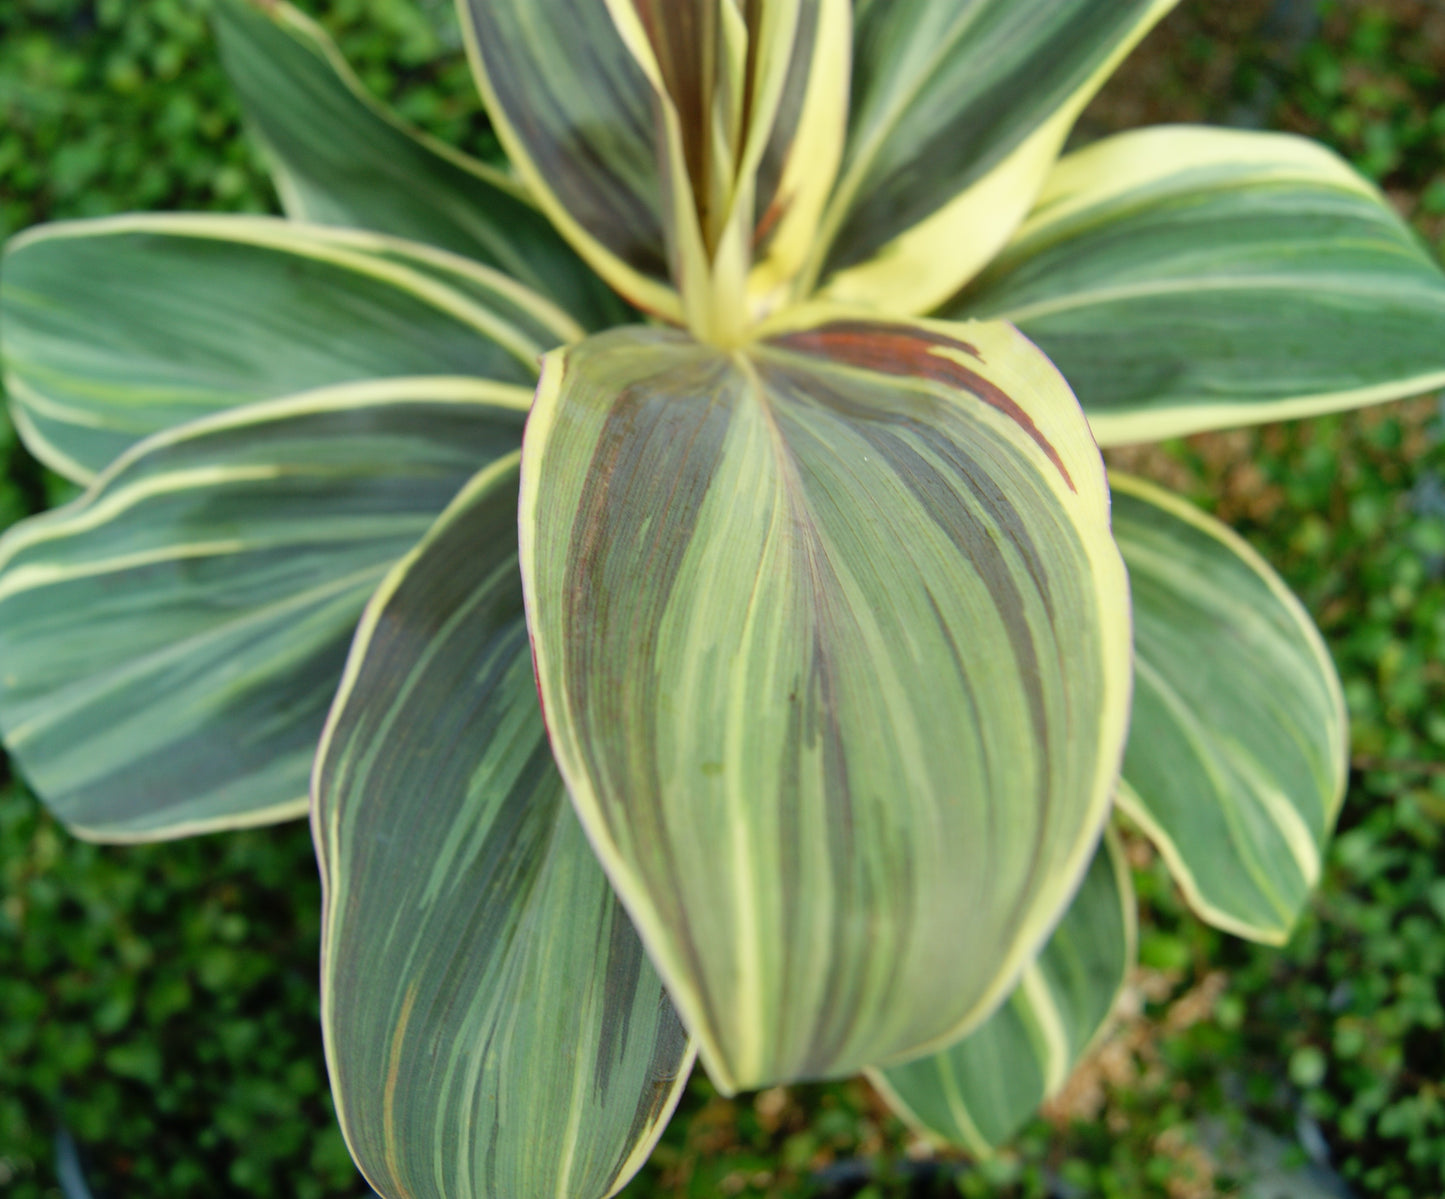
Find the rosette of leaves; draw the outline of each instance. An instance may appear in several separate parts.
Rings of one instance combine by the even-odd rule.
[[[149,215],[49,226],[12,240],[0,276],[0,342],[16,425],[39,458],[86,488],[75,503],[16,527],[0,544],[0,720],[12,755],[55,814],[82,837],[132,842],[310,815],[324,881],[323,1024],[339,1120],[362,1171],[385,1196],[607,1196],[645,1160],[698,1054],[722,1092],[867,1070],[907,1117],[930,1134],[986,1152],[1062,1082],[1104,1021],[1133,955],[1132,893],[1108,820],[1122,809],[1153,838],[1201,917],[1246,938],[1283,941],[1317,877],[1346,776],[1346,724],[1335,672],[1309,619],[1270,568],[1228,529],[1147,483],[1106,474],[1098,446],[1348,408],[1445,385],[1445,277],[1375,190],[1325,149],[1293,137],[1192,128],[1143,129],[1060,156],[1072,120],[1171,0],[469,0],[459,6],[478,83],[512,167],[504,172],[420,135],[366,94],[316,25],[277,0],[219,0],[220,43],[289,218]]]

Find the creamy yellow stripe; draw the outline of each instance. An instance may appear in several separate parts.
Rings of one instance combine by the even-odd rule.
[[[19,404],[10,407],[10,416],[27,449],[44,465],[74,482],[84,484],[95,478],[95,473],[82,465],[60,449],[38,429],[29,413]]]
[[[1057,1093],[1067,1081],[1073,1062],[1070,1037],[1058,1005],[1036,961],[1025,968],[1020,977],[1019,988],[1044,1042],[1042,1059],[1039,1063],[1044,1085],[1044,1097],[1048,1098]]]
[[[1274,785],[1256,761],[1232,746],[1231,766],[1248,782],[1253,795],[1275,826],[1308,887],[1312,888],[1319,880],[1322,868],[1322,855],[1314,835],[1298,809],[1278,786]]]
[[[1253,838],[1241,834],[1237,818],[1238,805],[1232,801],[1232,790],[1220,771],[1220,755],[1215,749],[1215,740],[1210,729],[1205,726],[1188,703],[1165,677],[1145,657],[1135,655],[1135,669],[1140,679],[1148,682],[1164,704],[1181,734],[1188,740],[1202,770],[1206,772],[1219,802],[1219,810],[1230,833],[1240,842],[1253,845]],[[1275,882],[1264,866],[1250,856],[1240,855],[1240,864],[1263,896],[1282,917],[1289,907],[1276,888]],[[1228,765],[1235,766],[1232,757]]]
[[[383,1089],[382,1104],[384,1155],[394,1177],[400,1180],[404,1175],[398,1153],[398,1141],[396,1127],[396,1095],[405,1036],[418,992],[417,983],[413,980],[406,988],[395,1026],[392,1031],[387,1073]]]
[[[747,130],[737,170],[738,181],[753,181],[772,135],[791,64],[801,16],[801,0],[763,0],[758,31],[757,76],[754,80],[754,97],[751,122]],[[751,225],[753,213],[751,207],[736,216]]]
[[[1111,821],[1105,828],[1104,844],[1108,853],[1117,892],[1120,898],[1125,935],[1124,974],[1119,981],[1121,989],[1137,960],[1138,952],[1138,907],[1132,871],[1124,845],[1115,822]],[[1081,1057],[1095,1043],[1091,1040],[1090,1045],[1081,1050]],[[1095,1039],[1104,1032],[1102,1026]]]
[[[78,407],[61,402],[45,395],[31,386],[19,373],[11,369],[4,373],[4,387],[9,396],[37,414],[60,422],[90,428],[113,431],[115,426],[107,424],[95,409]],[[32,373],[58,378],[65,377],[59,372],[32,371]]]
[[[712,339],[723,345],[739,345],[745,340],[747,320],[754,314],[749,302],[753,288],[753,251],[757,174],[770,141],[787,78],[800,18],[800,0],[772,0],[763,4],[759,26],[755,33],[759,41],[752,113],[748,129],[741,132],[741,151],[733,163],[723,205],[722,233],[713,266],[715,311],[708,313],[708,328],[716,329]]]
[[[1138,299],[1145,299],[1179,294],[1192,295],[1204,292],[1237,291],[1250,293],[1282,290],[1308,293],[1313,296],[1325,290],[1325,281],[1318,275],[1220,275],[1173,277],[1069,293],[991,314],[991,318],[1018,324],[1063,312]],[[1328,293],[1345,297],[1367,297],[1383,303],[1399,299],[1401,290],[1399,283],[1367,286],[1351,280],[1347,291]],[[1269,401],[1261,401],[1258,406],[1265,406]]]
[[[82,840],[98,844],[133,845],[156,843],[216,832],[260,827],[300,818],[307,814],[310,800],[305,796],[266,808],[254,809],[231,816],[223,816],[160,826],[153,831],[133,832],[112,829],[104,826],[85,826],[66,820],[66,831]]]
[[[603,0],[619,36],[624,45],[659,95],[667,91],[661,68],[646,30],[643,25],[634,0]]]
[[[738,229],[736,217],[744,206],[751,214],[751,175],[742,173],[722,187],[723,193],[732,195],[732,212],[724,202],[720,236],[710,252],[709,231],[703,228],[699,216],[699,198],[695,196],[687,165],[684,133],[675,99],[670,95],[659,63],[633,0],[604,0],[619,35],[652,86],[655,102],[661,111],[668,143],[664,160],[672,203],[670,228],[676,260],[674,268],[687,324],[700,338],[724,346],[741,344],[747,322],[746,281],[750,258],[751,228]],[[715,143],[703,151],[718,157],[721,150]]]
[[[284,395],[237,402],[148,435],[141,441],[152,446],[185,439],[200,430],[210,431],[257,424],[293,413],[299,414],[418,401],[434,404],[486,405],[524,413],[530,408],[532,391],[529,387],[470,376],[427,375],[364,379],[321,386]],[[36,391],[16,375],[6,375],[5,387],[26,406],[59,422],[131,436],[128,428],[103,421],[95,409],[73,407]],[[92,393],[112,399],[130,395],[146,397],[158,394],[150,388],[91,388]],[[69,385],[69,379],[60,372],[30,372],[54,377]],[[133,446],[124,451],[128,461],[136,455]]]
[[[852,45],[852,16],[847,0],[819,0],[817,40],[801,117],[772,201],[783,209],[763,259],[754,263],[749,280],[749,305],[756,319],[768,317],[787,297],[787,287],[804,264],[819,228],[824,208],[841,161],[846,133]]]
[[[818,243],[830,243],[857,196],[858,191],[872,170],[878,153],[891,137],[897,123],[912,104],[945,56],[952,52],[980,13],[983,5],[960,6],[948,29],[940,33],[931,50],[931,55],[891,97],[889,103],[871,126],[869,135],[852,155],[848,172],[839,180],[832,197],[818,239]],[[826,244],[819,244],[820,254],[827,249]]]
[[[257,424],[291,414],[299,415],[412,402],[431,404],[484,405],[519,412],[529,411],[533,394],[530,388],[471,376],[425,375],[363,380],[328,385],[242,406],[189,423],[185,428],[193,430],[203,427],[208,430]]]
[[[248,123],[247,132],[255,144],[280,201],[283,212],[289,220],[306,223],[313,219],[302,196],[301,191],[285,163],[283,156],[278,153],[255,123]]]
[[[77,533],[92,530],[146,500],[169,494],[242,482],[271,479],[281,474],[281,467],[273,466],[201,467],[154,476],[102,498],[98,494],[88,494],[75,501],[74,510],[69,506],[13,527],[0,542],[0,569],[8,565],[19,551],[45,542],[67,538]],[[26,588],[14,586],[13,579],[31,567],[9,573],[0,588],[0,597]],[[92,493],[98,490],[98,485],[92,485]]]
[[[712,106],[713,137],[718,157],[717,168],[727,167],[741,160],[742,123],[750,36],[740,0],[724,0],[719,6],[719,36],[717,76]]]
[[[1117,808],[1143,831],[1164,859],[1171,876],[1184,895],[1190,907],[1210,925],[1244,939],[1274,946],[1283,946],[1289,940],[1289,929],[1282,927],[1271,928],[1245,921],[1220,908],[1205,897],[1192,870],[1176,844],[1152,816],[1147,807],[1128,783],[1121,778],[1117,790]]]
[[[572,1059],[573,1072],[572,1087],[567,1107],[568,1113],[567,1123],[559,1150],[559,1166],[554,1199],[574,1199],[571,1185],[582,1116],[585,1105],[587,1087],[594,1077],[590,1069],[591,1063],[582,1055],[575,1055]]]
[[[690,1037],[683,1061],[664,1101],[656,1113],[647,1136],[640,1139],[617,1169],[615,1184],[602,1199],[612,1199],[624,1189],[636,1173],[649,1158],[674,1114],[683,1095],[696,1061],[698,1050],[697,1041]]]
[[[1106,447],[1151,442],[1215,429],[1240,427],[1334,413],[1429,393],[1445,388],[1445,370],[1369,387],[1292,399],[1236,403],[1171,404],[1166,407],[1123,413],[1089,413],[1089,422],[1100,445]]]
[[[88,560],[78,566],[59,566],[48,564],[25,565],[7,572],[0,579],[0,600],[27,591],[59,583],[140,568],[167,561],[185,561],[193,558],[224,556],[242,552],[254,546],[235,539],[206,542],[183,543],[102,560]]]
[[[1109,137],[1062,158],[1047,177],[1032,214],[1019,230],[1009,252],[1062,224],[1140,193],[1147,196],[1186,188],[1191,194],[1212,186],[1238,186],[1243,170],[1250,182],[1323,184],[1378,199],[1379,192],[1333,153],[1309,139],[1281,133],[1229,130],[1204,126],[1172,125],[1135,130]]]
[[[475,260],[439,247],[380,234],[361,234],[365,237],[375,237],[394,244],[386,253],[407,257],[458,277],[466,279],[496,294],[553,332],[559,345],[581,340],[587,333],[569,313],[552,301],[511,276]],[[342,240],[357,236],[360,231],[336,229]]]
[[[873,303],[900,316],[929,312],[951,296],[990,262],[1028,212],[1038,185],[1062,147],[1076,114],[1067,110],[1040,127],[994,169],[944,207],[882,247],[867,261],[842,270],[821,282],[820,295],[836,301],[853,304]],[[805,278],[816,274],[824,263],[816,252]]]
[[[99,475],[93,475],[85,493],[69,505],[13,527],[0,542],[0,568],[10,561],[19,549],[94,527],[118,511],[155,496],[191,488],[276,477],[281,468],[262,465],[228,468],[195,468],[189,471],[162,473],[100,500],[105,489],[140,460],[160,450],[224,431],[255,426],[286,417],[345,411],[400,402],[489,405],[520,413],[530,408],[531,394],[524,388],[465,377],[437,376],[374,380],[328,386],[274,400],[239,406],[162,431],[131,446]]]
[[[949,1107],[950,1115],[965,1146],[976,1157],[984,1161],[995,1156],[996,1151],[978,1129],[964,1103],[955,1078],[942,1059],[938,1059],[936,1067],[939,1071],[941,1088]],[[925,1124],[914,1110],[891,1084],[882,1070],[870,1068],[864,1072],[869,1082],[882,1096],[887,1104],[917,1136],[934,1146],[945,1150],[953,1147],[952,1143]]]

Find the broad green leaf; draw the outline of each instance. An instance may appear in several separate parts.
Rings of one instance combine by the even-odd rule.
[[[165,215],[124,217],[46,226],[11,241],[0,274],[0,346],[17,425],[38,457],[73,480],[86,481],[128,447],[151,434],[227,408],[336,384],[420,375],[469,376],[532,388],[541,352],[582,334],[575,324],[548,303],[501,275],[443,251],[374,234],[300,225],[269,218]]]
[[[479,467],[517,447],[529,397],[527,390],[477,380],[424,378],[348,385],[230,411],[158,435],[126,452],[75,503],[14,527],[0,543],[0,722],[10,753],[53,812],[80,836],[111,841],[154,839],[294,817],[304,812],[310,763],[358,616],[375,586]]]
[[[944,310],[950,315],[1006,319],[1018,324],[1065,372],[1103,445],[1152,440],[1208,429],[1323,413],[1411,395],[1445,386],[1445,275],[1380,194],[1333,154],[1315,143],[1287,135],[1166,126],[1122,134],[1066,157],[1053,172],[1033,214],[990,270]]]
[[[1083,416],[1051,364],[1007,325],[896,324],[819,311],[797,315],[745,351],[719,352],[671,331],[626,328],[547,357],[523,452],[522,565],[539,683],[559,764],[589,835],[722,1089],[840,1074],[922,1052],[956,1038],[994,1006],[1045,937],[1081,876],[1107,810],[1126,724],[1129,649],[1127,585],[1108,527],[1105,479]]]
[[[925,312],[943,301],[987,263],[1025,216],[1080,111],[1128,52],[1178,0],[892,0],[855,6],[852,107],[842,170],[820,234],[811,272],[831,298],[904,312]]]
[[[517,460],[513,456],[480,473],[377,592],[364,615],[317,759],[313,823],[325,890],[322,989],[323,1025],[337,1113],[353,1154],[374,1187],[389,1199],[604,1199],[644,1162],[681,1093],[693,1059],[687,1035],[576,821],[548,747],[531,665],[517,562]]]
[[[625,319],[625,308],[555,231],[519,185],[503,173],[466,156],[408,126],[367,92],[323,30],[291,5],[274,0],[222,0],[212,9],[223,65],[240,98],[252,128],[265,149],[286,211],[293,219],[331,225],[363,228],[441,247],[494,267],[554,301],[588,327],[608,327]]]
[[[1036,960],[1026,968],[1013,994],[974,1032],[939,1054],[870,1073],[870,1078],[901,1116],[926,1135],[986,1156],[1012,1139],[1042,1104],[1060,1090],[1103,1029],[1136,958],[1136,918],[1133,885],[1121,847],[1112,835],[1101,845],[1069,909]]]
[[[515,169],[554,224],[598,274],[637,306],[671,319],[681,319],[681,302],[669,280],[667,186],[659,165],[655,88],[617,28],[607,0],[456,0],[475,73],[496,130]]]
[[[1303,608],[1271,568],[1236,534],[1186,503],[1140,480],[1112,475],[1114,532],[1130,574],[1134,604],[1136,670],[1132,720],[1119,794],[1119,805],[1153,838],[1195,910],[1212,924],[1242,936],[1275,944],[1285,942],[1320,874],[1322,852],[1342,802],[1349,767],[1346,715],[1337,675],[1323,642]]]

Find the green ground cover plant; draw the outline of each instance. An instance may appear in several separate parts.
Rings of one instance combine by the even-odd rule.
[[[1175,1080],[1196,1080],[1201,1096],[1218,1092],[1221,1108],[1242,1106],[1225,1081],[1210,1080],[1200,1064],[1237,1053],[1245,1083],[1255,1087],[1252,1106],[1285,1127],[1291,1103],[1277,1094],[1260,1094],[1260,1080],[1270,1079],[1270,1062],[1278,1059],[1278,1045],[1237,990],[1257,987],[1256,996],[1277,997],[1283,1024],[1290,1015],[1289,1004],[1321,1013],[1321,1023],[1298,1028],[1291,1060],[1293,1085],[1308,1093],[1307,1111],[1326,1125],[1336,1143],[1363,1145],[1357,1157],[1338,1163],[1380,1194],[1430,1176],[1429,1134],[1438,1108],[1432,1106],[1430,1073],[1416,1065],[1439,1008],[1427,1002],[1433,985],[1438,995],[1439,964],[1430,947],[1438,944],[1438,926],[1430,922],[1429,874],[1422,864],[1435,844],[1428,836],[1438,804],[1431,801],[1432,783],[1420,784],[1420,763],[1428,760],[1417,732],[1431,688],[1427,646],[1413,646],[1417,613],[1419,595],[1430,572],[1429,482],[1433,432],[1384,422],[1372,427],[1382,452],[1373,458],[1355,445],[1356,424],[1335,419],[1291,440],[1259,443],[1267,482],[1275,475],[1294,492],[1274,508],[1245,509],[1243,516],[1262,539],[1282,538],[1273,559],[1280,563],[1291,549],[1302,554],[1302,566],[1288,572],[1331,633],[1328,602],[1337,603],[1341,625],[1353,627],[1353,605],[1372,593],[1357,578],[1334,577],[1335,592],[1317,592],[1319,567],[1309,550],[1335,549],[1336,525],[1301,520],[1299,515],[1338,503],[1337,463],[1362,458],[1370,468],[1361,471],[1363,494],[1375,496],[1348,506],[1348,528],[1367,546],[1372,535],[1408,530],[1392,547],[1398,559],[1389,569],[1391,608],[1382,612],[1374,599],[1372,615],[1380,624],[1393,620],[1394,636],[1381,642],[1379,628],[1361,643],[1358,659],[1344,658],[1346,681],[1356,706],[1357,744],[1365,763],[1406,765],[1404,772],[1364,774],[1362,784],[1392,798],[1390,815],[1351,823],[1335,857],[1331,886],[1373,887],[1375,894],[1403,900],[1387,920],[1378,914],[1378,903],[1339,903],[1335,918],[1380,934],[1368,940],[1369,962],[1341,954],[1327,970],[1341,980],[1363,965],[1396,972],[1384,994],[1372,992],[1340,998],[1336,986],[1325,990],[1318,981],[1280,991],[1280,976],[1294,983],[1301,977],[1289,971],[1316,972],[1329,953],[1312,924],[1300,936],[1282,965],[1178,921],[1178,908],[1156,868],[1147,868],[1142,876],[1145,898],[1159,908],[1156,919],[1146,925],[1143,948],[1146,965],[1179,986],[1212,959],[1235,967],[1236,988],[1214,995],[1205,1021],[1175,1035],[1169,1074]],[[699,1086],[688,1119],[664,1145],[655,1171],[640,1186],[694,1187],[697,1194],[715,1193],[707,1188],[772,1190],[817,1187],[806,1181],[811,1169],[829,1157],[878,1152],[900,1158],[895,1177],[947,1177],[916,1169],[901,1158],[901,1131],[860,1086],[811,1089],[801,1100],[769,1093],[753,1102],[723,1100]],[[964,1193],[1041,1194],[1063,1183],[1083,1187],[1085,1193],[1142,1194],[1145,1187],[1172,1188],[1200,1164],[1186,1152],[1190,1141],[1164,1138],[1165,1128],[1112,1127],[1110,1142],[1091,1141],[1097,1157],[1090,1164],[1088,1135],[1071,1146],[1080,1156],[1065,1164],[1068,1141],[1035,1128],[1017,1155],[1004,1159],[984,1173],[965,1173]],[[266,1147],[241,1148],[248,1138],[247,1121],[254,1119],[260,1127],[295,1127],[297,1108],[272,1094],[270,1102],[241,1103],[241,1114],[217,1115],[212,1126],[220,1131],[219,1140],[199,1137],[197,1142],[226,1170],[230,1184],[244,1193],[265,1193],[267,1172],[308,1160],[319,1185],[346,1193],[345,1170],[336,1165],[334,1137],[327,1150],[325,1138],[270,1138]],[[30,1061],[49,1058],[50,1068],[35,1071],[33,1087],[6,1114],[18,1129],[17,1144],[28,1138],[32,1154],[17,1154],[20,1185],[31,1185],[41,1167],[46,1113],[37,1098],[55,1092],[57,1076],[81,1077],[96,1064],[121,1081],[110,1095],[153,1096],[166,1085],[165,1072],[155,1064],[162,1054],[128,1051],[120,1040],[106,1047],[102,1038],[99,1049],[71,1048],[72,1058],[54,1044],[18,1047],[17,1056]],[[46,886],[54,899],[55,880],[41,880],[39,872],[28,868],[15,871],[17,898],[38,888],[36,898],[6,907],[18,930],[28,920],[33,933],[26,943],[34,948],[33,923],[53,919],[59,924],[79,907],[97,923],[115,923],[115,911],[160,906],[145,888],[111,879],[111,907],[86,896],[84,888],[47,909]],[[55,830],[30,808],[16,808],[6,843],[33,847],[16,856],[34,855],[28,866],[63,856]],[[250,922],[267,909],[267,902],[253,894],[249,903],[233,893],[228,896],[243,923],[223,920],[196,930],[192,943],[233,940],[255,946]],[[151,1157],[147,1149],[137,1175],[134,1161],[120,1156],[110,1163],[122,1188],[129,1169],[134,1177],[163,1179],[179,1193],[200,1179],[194,1169],[168,1174],[155,1172],[166,1156]],[[1381,1032],[1377,1036],[1345,1034],[1336,1071],[1318,1069],[1319,1056],[1332,1063],[1338,1034],[1323,1014],[1338,1009],[1348,1016],[1380,1016]],[[250,870],[280,845],[274,834],[242,834],[240,858],[209,859],[218,870]],[[267,1002],[266,993],[251,995],[237,981],[247,970],[214,963],[206,969],[194,967],[196,980],[229,981],[239,991],[235,1019],[245,1023],[244,1011]],[[103,1035],[111,1022],[123,1029],[137,1022],[167,1020],[166,999],[128,1009],[120,998],[98,1025]],[[108,1140],[106,1115],[119,1119],[123,1101],[95,1096],[97,1114],[77,1121],[83,1142]],[[186,877],[185,854],[195,852],[199,864],[220,850],[204,847],[140,851],[150,863],[173,862],[178,883]],[[35,506],[40,475],[31,468],[21,467],[13,510]],[[79,846],[79,875],[87,869],[127,868],[122,857]],[[146,977],[145,991],[165,991],[149,959],[132,949],[129,969]],[[1395,700],[1376,711],[1359,683],[1362,674],[1370,684],[1388,683],[1382,694]],[[1172,992],[1156,989],[1150,1009],[1159,1015],[1171,1010]],[[236,1033],[227,1060],[239,1062],[248,1056],[247,1037]],[[1416,452],[1401,469],[1389,454],[1408,438]],[[1132,1110],[1128,1089],[1113,1102],[1137,1122],[1144,1103]],[[1217,472],[1218,460],[1197,465],[1184,447],[1184,469]],[[182,1109],[195,1105],[206,1083],[171,1104]],[[90,1013],[77,1017],[72,1040],[82,1045]],[[294,1099],[309,1092],[299,1073],[287,1081]],[[43,960],[27,960],[26,979],[46,973]],[[281,1006],[300,1013],[304,1001],[290,991]],[[1402,1138],[1410,1147],[1402,1162],[1387,1142]],[[257,873],[284,888],[285,871]],[[1247,498],[1257,487],[1258,480],[1244,480],[1238,490]],[[37,1010],[33,999],[16,998],[17,1011]],[[1374,1088],[1351,1085],[1361,1074],[1376,1079]],[[155,924],[148,924],[148,935],[164,941],[165,933]],[[875,1184],[893,1190],[922,1183],[886,1182]],[[1351,551],[1357,541],[1341,534],[1339,548]],[[125,995],[127,988],[121,984],[95,990]],[[1302,490],[1301,477],[1315,480],[1317,491]],[[1302,527],[1308,529],[1314,542],[1297,542]],[[304,922],[296,937],[298,945],[308,937]],[[1342,559],[1352,565],[1359,561],[1357,550]],[[209,1186],[195,1193],[215,1193],[214,1171]],[[284,905],[279,905],[274,917],[284,925]],[[1327,891],[1322,907],[1329,916],[1331,891]],[[1360,674],[1351,673],[1350,661],[1363,663]],[[1380,663],[1398,662],[1390,671],[1381,673]],[[1405,488],[1411,504],[1395,502]],[[304,863],[305,853],[298,851],[291,864]],[[1296,499],[1316,507],[1291,508]],[[1383,1090],[1377,1083],[1382,1074],[1390,1083]],[[324,1099],[307,1111],[324,1110]],[[1378,729],[1394,732],[1380,741]],[[1391,649],[1400,642],[1412,642],[1405,649]],[[1183,1105],[1174,1114],[1187,1120]],[[1358,1072],[1345,1063],[1361,1061]],[[702,1150],[722,1159],[708,1161]],[[1313,474],[1300,468],[1313,462]],[[87,979],[75,984],[84,993]],[[1402,809],[1399,795],[1410,797]],[[198,876],[213,866],[200,866]]]

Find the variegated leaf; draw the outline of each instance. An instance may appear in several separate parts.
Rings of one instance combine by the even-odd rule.
[[[0,274],[0,324],[4,340],[4,379],[19,429],[36,456],[73,479],[85,482],[129,446],[153,433],[226,408],[335,384],[423,375],[475,377],[531,389],[541,352],[582,334],[564,314],[506,277],[441,250],[366,233],[305,226],[269,218],[158,215],[121,217],[45,226],[9,242]]]
[[[265,150],[286,211],[293,219],[376,231],[442,247],[498,269],[561,306],[589,328],[609,327],[625,319],[625,307],[562,239],[517,183],[505,174],[413,129],[366,91],[322,29],[292,5],[276,0],[221,0],[212,9],[223,65],[242,103],[252,129]]]
[[[749,229],[735,219],[738,212],[751,210],[750,201],[736,203],[740,146],[749,87],[749,23],[738,6],[728,0],[605,0],[622,41],[648,81],[658,122],[657,161],[664,197],[662,222],[671,278],[679,293],[680,318],[703,337],[732,344],[742,340],[747,319],[746,288],[750,248]],[[791,9],[796,20],[797,0],[777,0],[768,7]]]
[[[783,301],[800,266],[837,166],[846,111],[850,21],[847,0],[680,0],[674,4],[653,0],[459,0],[479,80],[508,153],[556,225],[604,277],[641,307],[721,340],[736,343],[748,318],[769,312]]]
[[[747,351],[719,352],[671,331],[631,329],[600,335],[547,358],[523,453],[522,560],[534,654],[556,755],[584,824],[722,1089],[846,1073],[947,1043],[989,1011],[1048,934],[1084,869],[1108,806],[1126,723],[1129,648],[1127,588],[1107,524],[1107,500],[1098,455],[1078,407],[1050,363],[1006,325],[896,324],[821,312],[797,315]]]
[[[800,5],[798,24],[776,113],[758,159],[751,234],[753,260],[749,283],[750,304],[755,312],[767,313],[778,307],[811,248],[841,157],[847,118],[852,26],[849,0],[811,0]]]
[[[1061,1089],[1104,1027],[1135,960],[1137,927],[1133,884],[1121,847],[1112,835],[1101,845],[1069,909],[1036,960],[1026,968],[1013,994],[974,1032],[941,1053],[869,1074],[895,1110],[926,1136],[986,1156],[1012,1139],[1041,1105]]]
[[[1114,532],[1130,573],[1134,600],[1136,670],[1132,720],[1118,803],[1155,841],[1194,908],[1205,920],[1239,935],[1271,943],[1284,943],[1319,877],[1323,850],[1340,808],[1348,772],[1347,722],[1340,684],[1326,648],[1306,612],[1271,568],[1236,534],[1181,500],[1145,482],[1113,474]]]
[[[670,197],[658,158],[657,98],[651,81],[618,30],[607,0],[456,0],[472,63],[496,130],[512,163],[555,226],[607,282],[641,308],[676,320],[682,317],[681,301],[670,282],[666,232]]]
[[[1033,214],[990,270],[945,310],[949,314],[1015,321],[1059,365],[1078,395],[1102,444],[1118,444],[1356,407],[1445,387],[1445,274],[1377,191],[1330,151],[1301,137],[1189,127],[1152,128],[1113,137],[1063,159],[1050,177]]]
[[[549,751],[532,672],[517,563],[517,464],[514,456],[479,474],[380,588],[364,614],[317,760],[313,822],[325,891],[322,986],[323,1024],[337,1113],[354,1156],[373,1185],[387,1199],[601,1199],[617,1190],[644,1161],[681,1093],[693,1059],[688,1037],[576,821]]]
[[[661,93],[670,101],[666,114],[676,129],[674,154],[686,160],[688,187],[678,177],[672,191],[686,195],[697,205],[697,239],[708,266],[700,269],[680,227],[685,212],[674,216],[675,270],[691,327],[720,332],[724,340],[741,341],[742,318],[764,315],[784,302],[794,275],[802,263],[838,166],[846,116],[851,24],[847,0],[757,0],[748,4],[694,0],[679,5],[653,0],[609,0],[620,26]],[[691,294],[701,273],[709,294],[701,302]],[[707,122],[708,99],[717,113]]]
[[[0,543],[0,725],[13,758],[55,814],[82,837],[112,841],[157,839],[302,815],[312,754],[361,608],[389,567],[409,549],[477,468],[517,447],[530,393],[480,380],[400,379],[343,386],[231,411],[158,435],[127,452],[73,504],[14,527]]]
[[[747,323],[783,303],[812,231],[797,222],[814,222],[837,169],[846,103],[849,22],[846,0],[760,0],[748,4],[711,0],[607,0],[621,36],[653,86],[660,121],[659,162],[665,184],[664,228],[684,320],[695,333],[723,345],[745,341]],[[763,181],[773,224],[790,218],[782,241],[757,229],[759,173],[766,162],[771,171]]]
[[[852,108],[843,164],[810,268],[830,297],[902,313],[925,312],[942,302],[988,262],[1024,217],[1079,112],[1125,55],[1178,0],[892,0],[855,6]]]
[[[748,98],[749,44],[753,32],[741,5],[732,0],[606,0],[620,34],[675,118],[680,187],[675,188],[674,202],[695,207],[700,232],[710,245],[716,245],[726,224],[744,132]],[[768,7],[796,9],[799,0],[768,0]]]

